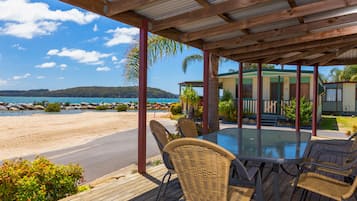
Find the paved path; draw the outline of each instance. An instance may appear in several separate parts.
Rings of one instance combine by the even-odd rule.
[[[85,169],[84,177],[86,182],[88,182],[129,165],[137,162],[137,143],[138,129],[134,129],[103,137],[97,139],[85,144],[73,147],[41,154],[42,155],[47,157],[53,162],[61,164],[76,163],[80,164]],[[160,154],[155,141],[148,127],[147,134],[147,157],[151,157]],[[171,131],[175,131],[175,121],[160,121]],[[34,155],[23,158],[29,159],[33,159]]]
[[[79,163],[85,170],[84,178],[88,182],[124,167],[137,162],[137,136],[138,130],[134,129],[132,130],[126,131],[103,137],[82,145],[60,150],[40,154],[47,157],[54,162],[62,164],[73,163]],[[147,158],[160,154],[155,141],[148,127],[147,134]],[[319,136],[337,137],[335,136],[345,137],[341,133],[326,131],[318,131]],[[161,121],[170,131],[175,132],[175,121],[168,120],[166,121]],[[293,128],[271,127],[263,127],[262,129],[290,130]],[[220,128],[236,127],[236,124],[221,124]],[[247,128],[255,128],[255,126],[247,125],[243,126]],[[23,158],[29,159],[33,159],[34,155]],[[312,131],[306,130],[308,132]]]

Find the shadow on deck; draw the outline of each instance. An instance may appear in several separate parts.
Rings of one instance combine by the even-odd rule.
[[[106,183],[100,185],[88,191],[67,198],[62,201],[105,201],[125,200],[136,201],[154,201],[156,197],[159,185],[162,177],[166,171],[165,167],[162,165],[151,167],[147,169],[147,174],[141,175],[137,173],[126,176],[117,180],[112,180]],[[292,190],[290,183],[293,178],[281,171],[280,176],[280,184],[281,200],[284,201],[288,200]],[[177,179],[173,179],[173,180],[168,187],[166,194],[161,200],[169,201],[180,200],[182,193]],[[265,178],[263,183],[265,200],[273,200],[272,193],[272,175],[268,175],[270,168],[269,166],[265,168],[263,178]],[[330,199],[310,192],[306,200],[310,201],[330,201]],[[295,201],[299,200],[301,191],[299,189],[294,195],[293,200]],[[286,166],[286,169],[292,172],[296,172],[295,166]],[[357,200],[352,198],[351,201],[355,201]]]

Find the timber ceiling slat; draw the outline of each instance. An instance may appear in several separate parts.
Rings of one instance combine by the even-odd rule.
[[[316,58],[304,63],[306,65],[320,64],[323,65],[327,64],[328,62],[336,58],[346,52],[352,49],[357,46],[356,44],[350,44],[344,47],[339,48],[336,52],[329,53],[323,56]]]
[[[112,16],[117,14],[122,13],[126,11],[132,10],[138,7],[147,5],[157,1],[159,0],[122,0],[110,1],[106,0],[105,14],[108,16]]]
[[[318,2],[307,4],[293,8],[294,9],[288,9],[281,11],[261,16],[253,17],[249,19],[241,20],[234,23],[227,24],[209,28],[197,31],[185,33],[182,37],[182,41],[186,42],[202,38],[223,34],[229,32],[235,31],[237,29],[241,29],[250,28],[258,25],[262,25],[276,22],[290,19],[302,16],[310,15],[322,12],[346,7],[346,3],[342,0],[324,0]],[[357,2],[351,2],[355,5]]]
[[[250,41],[259,40],[270,37],[273,37],[281,35],[288,35],[293,34],[300,31],[303,32],[307,32],[316,29],[343,24],[349,23],[351,22],[355,22],[357,18],[357,13],[352,14],[336,17],[315,21],[303,24],[296,25],[278,29],[262,32],[260,32],[248,35],[217,41],[204,44],[203,49],[208,50],[222,47],[227,46],[232,46],[237,45],[243,41],[250,40]]]
[[[204,50],[208,50],[214,54],[238,61],[295,64],[299,62],[310,65],[317,63],[321,65],[348,64],[357,63],[357,55],[342,59],[342,54],[356,47],[357,43],[357,12],[352,9],[357,4],[357,0],[305,0],[302,5],[296,0],[228,0],[214,4],[207,0],[192,0],[203,6],[197,10],[197,3],[195,9],[188,12],[182,8],[178,7],[176,12],[175,2],[155,0],[62,0],[61,1],[136,27],[140,27],[144,19],[148,21],[151,32]],[[173,11],[173,17],[155,21],[160,18],[159,10],[162,3]],[[208,25],[201,28],[191,26],[191,22],[199,21]],[[222,19],[215,24],[208,21],[215,16]],[[250,14],[235,15],[234,12],[241,10]],[[145,9],[150,3],[150,11],[146,14]],[[184,27],[185,32],[180,31],[176,27]],[[204,38],[212,42],[203,42]],[[181,3],[181,7],[187,3]],[[187,13],[182,14],[182,10]],[[241,35],[242,31],[246,35]],[[278,21],[279,26],[275,25]],[[298,25],[296,20],[300,21]]]
[[[325,39],[332,38],[349,35],[357,34],[357,25],[353,25],[355,26],[351,26],[320,32],[309,33],[305,35],[293,38],[284,39],[282,40],[262,43],[260,44],[243,47],[240,47],[235,49],[231,49],[219,51],[219,54],[224,56],[229,55],[242,53],[247,52],[255,51],[277,47],[288,45],[297,44],[312,41]]]
[[[325,47],[329,47],[338,46],[342,44],[351,43],[355,43],[357,40],[357,35],[354,35],[350,36],[346,36],[337,38],[321,40],[292,45],[284,46],[280,47],[276,47],[269,49],[250,52],[234,55],[229,55],[228,57],[232,58],[234,60],[246,59],[250,58],[259,57],[268,57],[269,55],[280,54],[286,54],[286,53],[299,51],[310,50],[314,48]]]
[[[162,30],[168,28],[181,25],[202,19],[202,18],[206,18],[225,13],[243,8],[249,7],[257,4],[260,3],[270,1],[268,0],[243,0],[239,1],[235,0],[230,0],[228,1],[206,7],[196,10],[188,12],[175,16],[167,18],[162,20],[156,21],[152,23],[152,27],[150,30],[154,32]]]

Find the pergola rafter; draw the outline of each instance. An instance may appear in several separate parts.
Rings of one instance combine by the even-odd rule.
[[[325,0],[317,2],[308,4],[300,6],[290,9],[279,11],[264,15],[237,21],[238,22],[217,26],[197,31],[190,32],[183,34],[182,39],[183,42],[187,42],[211,36],[214,36],[234,31],[237,29],[242,29],[249,28],[257,26],[281,21],[296,18],[301,16],[310,15],[318,13],[332,10],[346,7],[347,5],[345,1],[341,0]],[[357,0],[351,0],[350,4],[353,5],[357,4]]]
[[[121,22],[140,27],[142,20],[147,20],[151,32],[189,45],[200,49],[207,50],[214,54],[238,61],[276,63],[282,61],[288,64],[294,64],[298,61],[304,61],[304,64],[311,64],[306,51],[310,50],[312,54],[322,53],[317,48],[323,45],[329,46],[331,44],[317,44],[313,47],[309,46],[295,47],[310,42],[315,42],[319,43],[326,39],[339,40],[342,35],[348,37],[357,33],[355,22],[357,18],[357,11],[351,12],[350,7],[357,5],[357,0],[337,0],[307,1],[299,4],[294,0],[282,0],[278,1],[264,0],[248,0],[240,1],[230,0],[216,3],[205,0],[191,0],[197,4],[197,9],[190,9],[190,11],[175,9],[166,17],[157,16],[153,18],[153,13],[148,18],[145,8],[149,8],[150,12],[156,8],[158,13],[162,1],[156,0],[133,0],[129,1],[119,0],[61,0],[63,1]],[[306,52],[300,55],[298,60],[287,61],[275,54],[282,53],[289,53],[295,51]],[[189,25],[198,21],[208,25],[190,31]],[[262,7],[277,4],[271,11],[259,12]],[[343,60],[337,57],[323,64],[329,65]],[[220,24],[208,22],[213,18],[222,20]],[[284,23],[279,28],[274,28],[274,23]],[[236,16],[240,11],[247,12],[241,16]],[[244,54],[256,54],[248,57]],[[242,34],[232,34],[238,31]],[[266,49],[270,53],[263,53]],[[257,14],[251,15],[249,11]],[[345,13],[342,9],[347,9]],[[277,50],[284,49],[284,51]]]
[[[146,121],[146,99],[145,90],[146,86],[147,64],[145,53],[147,46],[147,35],[148,31],[200,49],[204,51],[204,114],[203,121],[204,129],[208,131],[208,109],[214,108],[208,106],[208,97],[216,97],[209,94],[208,83],[212,82],[216,69],[211,68],[218,66],[213,61],[218,60],[218,55],[240,62],[240,79],[242,75],[243,62],[258,63],[258,86],[262,85],[261,71],[262,63],[285,64],[292,64],[297,65],[296,84],[296,101],[300,102],[299,88],[301,81],[301,65],[314,65],[314,104],[313,127],[312,134],[316,134],[318,96],[317,91],[318,65],[348,65],[357,63],[357,0],[306,0],[302,1],[292,0],[228,0],[224,1],[212,0],[188,0],[182,1],[164,0],[60,0],[68,3],[121,22],[140,28],[140,86],[139,144],[139,155],[138,165],[140,174],[145,172],[145,165]],[[261,106],[262,100],[262,87],[258,87],[257,93],[258,97],[257,110],[257,128],[260,129]],[[296,117],[296,131],[300,129],[299,110],[297,104]],[[240,88],[239,107],[238,114],[242,114],[242,88]],[[238,126],[241,126],[241,117],[239,117]]]

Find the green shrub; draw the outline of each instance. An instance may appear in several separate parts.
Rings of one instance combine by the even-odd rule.
[[[80,185],[82,186],[78,186],[77,189],[78,193],[81,192],[83,192],[91,189],[92,188],[88,185]]]
[[[98,105],[100,106],[96,106],[96,110],[106,110],[109,108],[105,105]]]
[[[235,105],[234,104],[232,100],[227,100],[229,101],[220,101],[219,104],[219,115],[223,117],[224,120],[228,121],[233,122],[237,120],[236,113]]]
[[[25,160],[8,160],[3,162],[2,166],[0,166],[0,200],[5,201],[12,201],[16,200],[21,201],[55,201],[78,192],[77,186],[83,178],[83,169],[78,165],[56,165],[52,163],[44,157],[38,157],[32,162]]]
[[[310,122],[312,118],[312,106],[311,102],[304,97],[303,96],[300,100],[300,120],[302,125],[311,125]],[[295,121],[296,117],[296,100],[294,99],[292,100],[291,100],[290,104],[285,105],[283,108],[286,117],[290,120]]]
[[[45,112],[60,112],[61,110],[61,105],[58,103],[49,103],[45,109]]]
[[[222,98],[221,96],[221,101],[226,101],[233,100],[233,97],[231,92],[227,90],[224,90],[223,93]]]
[[[128,110],[128,106],[125,104],[120,104],[116,106],[116,110],[119,112],[126,111]]]
[[[170,105],[170,111],[172,115],[174,115],[181,114],[182,112],[182,107],[180,103],[174,103]]]

